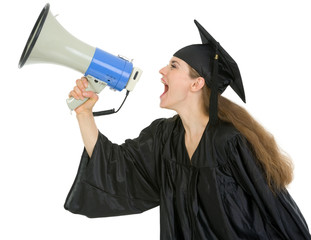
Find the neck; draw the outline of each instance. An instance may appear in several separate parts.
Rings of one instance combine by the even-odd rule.
[[[178,112],[179,115],[182,121],[184,128],[185,128],[186,136],[192,138],[192,137],[201,136],[206,127],[207,124],[209,120],[209,116],[208,115],[205,111],[198,107],[192,107],[182,112]]]
[[[204,132],[206,128],[209,118],[205,111],[198,111],[198,108],[192,108],[183,113],[179,113],[179,115],[182,121],[185,131],[185,144],[190,161],[191,161],[193,155],[198,146]]]

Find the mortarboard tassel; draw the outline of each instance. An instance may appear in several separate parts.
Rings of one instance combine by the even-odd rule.
[[[218,119],[218,49],[219,43],[217,43],[216,48],[215,57],[214,57],[212,73],[211,80],[211,93],[210,97],[209,116],[209,120],[212,125],[217,123]]]

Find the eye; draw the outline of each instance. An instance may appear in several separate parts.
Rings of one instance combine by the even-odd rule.
[[[173,63],[171,64],[170,65],[171,70],[172,69],[176,69],[177,68],[175,64]]]

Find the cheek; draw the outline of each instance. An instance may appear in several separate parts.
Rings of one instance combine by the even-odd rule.
[[[170,86],[169,90],[172,90],[168,92],[171,93],[169,94],[173,97],[180,99],[182,99],[186,97],[188,92],[189,86],[185,82],[181,81],[178,82],[178,83],[171,86]]]

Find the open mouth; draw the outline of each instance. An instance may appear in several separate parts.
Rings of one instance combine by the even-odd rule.
[[[160,97],[164,96],[168,91],[168,87],[169,88],[167,83],[162,79],[161,80],[161,81],[164,85],[164,91]]]

